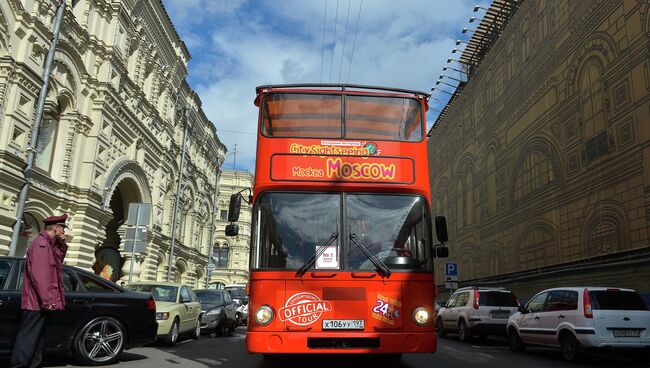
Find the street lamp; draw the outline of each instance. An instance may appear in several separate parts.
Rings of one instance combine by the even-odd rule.
[[[464,29],[463,27],[462,33],[464,34],[468,32],[474,33],[477,30],[473,29],[469,29],[465,27]]]
[[[488,9],[484,7],[477,5],[476,5],[473,10],[473,12],[477,12],[480,9],[487,11],[488,11]]]
[[[455,44],[457,45],[455,46],[459,46],[461,43],[468,44],[468,42],[463,40],[458,39]]]

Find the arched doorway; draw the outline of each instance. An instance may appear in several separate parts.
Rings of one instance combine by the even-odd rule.
[[[123,230],[120,229],[125,222],[128,214],[129,204],[140,202],[142,197],[137,183],[133,178],[127,177],[120,181],[113,192],[109,204],[109,208],[113,216],[106,225],[105,238],[100,249],[112,248],[118,251],[123,235]],[[122,276],[121,271],[122,264],[117,265],[113,265],[114,269],[111,275],[111,280],[116,281]],[[101,261],[96,256],[96,262],[93,268],[96,271],[104,268],[97,263]]]

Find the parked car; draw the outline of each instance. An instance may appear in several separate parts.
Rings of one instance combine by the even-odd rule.
[[[201,319],[201,306],[196,295],[188,285],[173,283],[166,283],[162,282],[150,283],[143,282],[141,283],[132,283],[126,287],[130,290],[147,293],[153,296],[156,301],[156,319],[158,322],[158,329],[157,334],[158,340],[163,340],[167,345],[172,345],[176,344],[180,335],[185,334],[189,334],[191,338],[198,339],[200,335],[201,329],[200,323]]]
[[[519,303],[514,293],[504,288],[472,287],[465,287],[457,290],[453,293],[446,303],[437,313],[436,322],[437,332],[440,337],[445,337],[448,331],[458,331],[459,339],[466,343],[472,336],[477,335],[482,339],[490,335],[505,335],[508,318],[518,311]]]
[[[239,305],[232,299],[230,293],[224,290],[203,289],[205,290],[194,290],[201,305],[203,316],[201,322],[201,328],[202,332],[213,331],[219,336],[229,335],[237,328],[237,309]]]
[[[248,304],[248,296],[246,293],[246,285],[244,284],[230,284],[232,285],[227,285],[223,288],[230,293],[233,299],[238,300],[243,304]]]
[[[522,352],[529,345],[551,346],[560,348],[565,359],[572,362],[579,361],[585,349],[593,348],[614,349],[629,349],[632,357],[639,361],[648,361],[650,353],[650,311],[638,293],[630,289],[595,287],[569,287],[544,290],[536,295],[517,313],[511,316],[508,322],[508,339],[512,350]]]
[[[158,326],[156,322],[156,304],[153,297],[125,290],[112,282],[103,279],[94,274],[75,267],[63,265],[63,270],[66,306],[64,310],[51,312],[45,332],[45,354],[70,354],[83,364],[96,365],[112,364],[116,361],[123,350],[154,342]],[[24,258],[0,257],[0,354],[8,356],[13,348],[13,341],[20,326],[21,316],[21,294],[23,278]]]

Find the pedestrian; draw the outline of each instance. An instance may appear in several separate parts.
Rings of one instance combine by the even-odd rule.
[[[15,340],[9,368],[30,367],[40,367],[42,360],[44,335],[48,319],[52,311],[64,309],[65,305],[62,263],[67,251],[67,246],[65,238],[65,222],[68,216],[64,214],[60,216],[51,216],[43,220],[45,228],[31,244],[27,251],[23,279],[21,308],[23,309],[22,323]]]

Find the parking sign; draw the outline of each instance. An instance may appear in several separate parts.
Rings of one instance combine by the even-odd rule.
[[[458,275],[458,268],[457,263],[445,263],[445,280],[448,281],[457,281]]]

